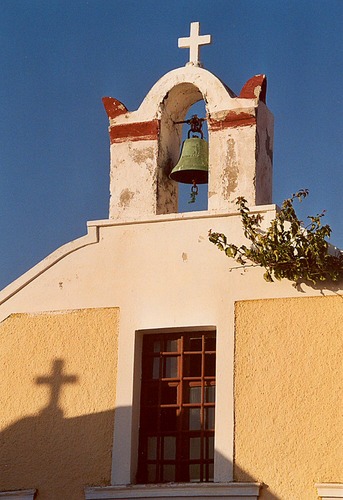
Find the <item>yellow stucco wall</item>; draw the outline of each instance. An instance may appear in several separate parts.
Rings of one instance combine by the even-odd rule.
[[[318,500],[314,483],[319,482],[343,482],[343,296],[299,298],[247,301],[236,303],[235,376],[235,480],[255,480],[265,483],[260,497],[264,500]]]
[[[79,310],[59,313],[29,314],[14,314],[0,324],[0,399],[1,403],[0,422],[0,491],[16,489],[37,488],[39,500],[80,500],[84,498],[84,485],[104,485],[110,482],[117,360],[117,344],[119,311],[115,308]]]

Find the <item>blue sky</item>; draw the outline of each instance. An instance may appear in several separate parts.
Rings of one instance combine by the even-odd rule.
[[[109,159],[108,120],[101,101],[102,96],[112,96],[123,102],[129,110],[136,110],[154,83],[168,71],[186,64],[189,51],[177,48],[177,38],[188,36],[190,21],[201,21],[201,34],[212,34],[213,44],[202,49],[201,58],[205,66],[237,93],[248,79],[256,74],[265,73],[268,78],[267,104],[275,117],[273,202],[278,203],[300,188],[309,188],[311,197],[300,206],[299,215],[304,218],[327,209],[325,220],[333,229],[331,242],[343,248],[342,192],[343,124],[343,96],[342,87],[343,65],[343,0],[240,0],[156,1],[80,0],[0,0],[0,113],[0,289],[61,245],[86,233],[86,221],[108,218],[109,182]]]

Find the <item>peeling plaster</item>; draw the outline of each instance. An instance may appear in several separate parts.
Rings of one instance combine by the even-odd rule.
[[[239,172],[237,158],[236,159],[235,142],[233,138],[229,138],[227,142],[227,151],[225,165],[222,172],[221,177],[222,177],[223,193],[225,198],[229,199],[231,193],[235,191],[237,187],[238,183],[238,174]]]
[[[143,163],[147,160],[152,160],[154,157],[154,151],[152,147],[149,147],[144,150],[137,150],[132,148],[131,151],[131,156],[134,162],[139,164]],[[150,169],[151,168],[151,164],[149,164]]]
[[[120,198],[120,205],[123,207],[127,207],[134,196],[134,193],[128,189],[124,189],[121,193]]]
[[[221,112],[211,116],[208,121],[211,130],[221,130],[227,128],[235,128],[245,126],[254,126],[256,123],[256,118],[254,110],[243,111],[239,109],[235,109],[229,111]]]
[[[262,87],[260,86],[256,86],[254,90],[254,94],[256,98],[258,98],[260,94],[261,90]]]
[[[267,135],[265,144],[266,146],[266,151],[267,155],[269,158],[272,163],[273,158],[273,154],[272,143],[271,137],[269,135],[267,130]]]

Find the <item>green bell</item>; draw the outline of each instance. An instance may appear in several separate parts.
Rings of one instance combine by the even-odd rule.
[[[189,184],[203,184],[208,183],[208,144],[206,140],[196,137],[186,139],[183,143],[181,154],[178,162],[171,172],[169,178],[177,182]]]

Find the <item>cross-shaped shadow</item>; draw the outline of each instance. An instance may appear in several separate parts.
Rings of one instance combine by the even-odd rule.
[[[77,383],[78,377],[75,375],[64,375],[63,372],[64,361],[61,359],[55,359],[53,362],[51,374],[50,376],[40,376],[35,379],[35,383],[38,385],[46,384],[50,386],[50,398],[49,402],[47,406],[43,411],[56,411],[63,412],[59,404],[59,400],[62,386],[65,384]]]

